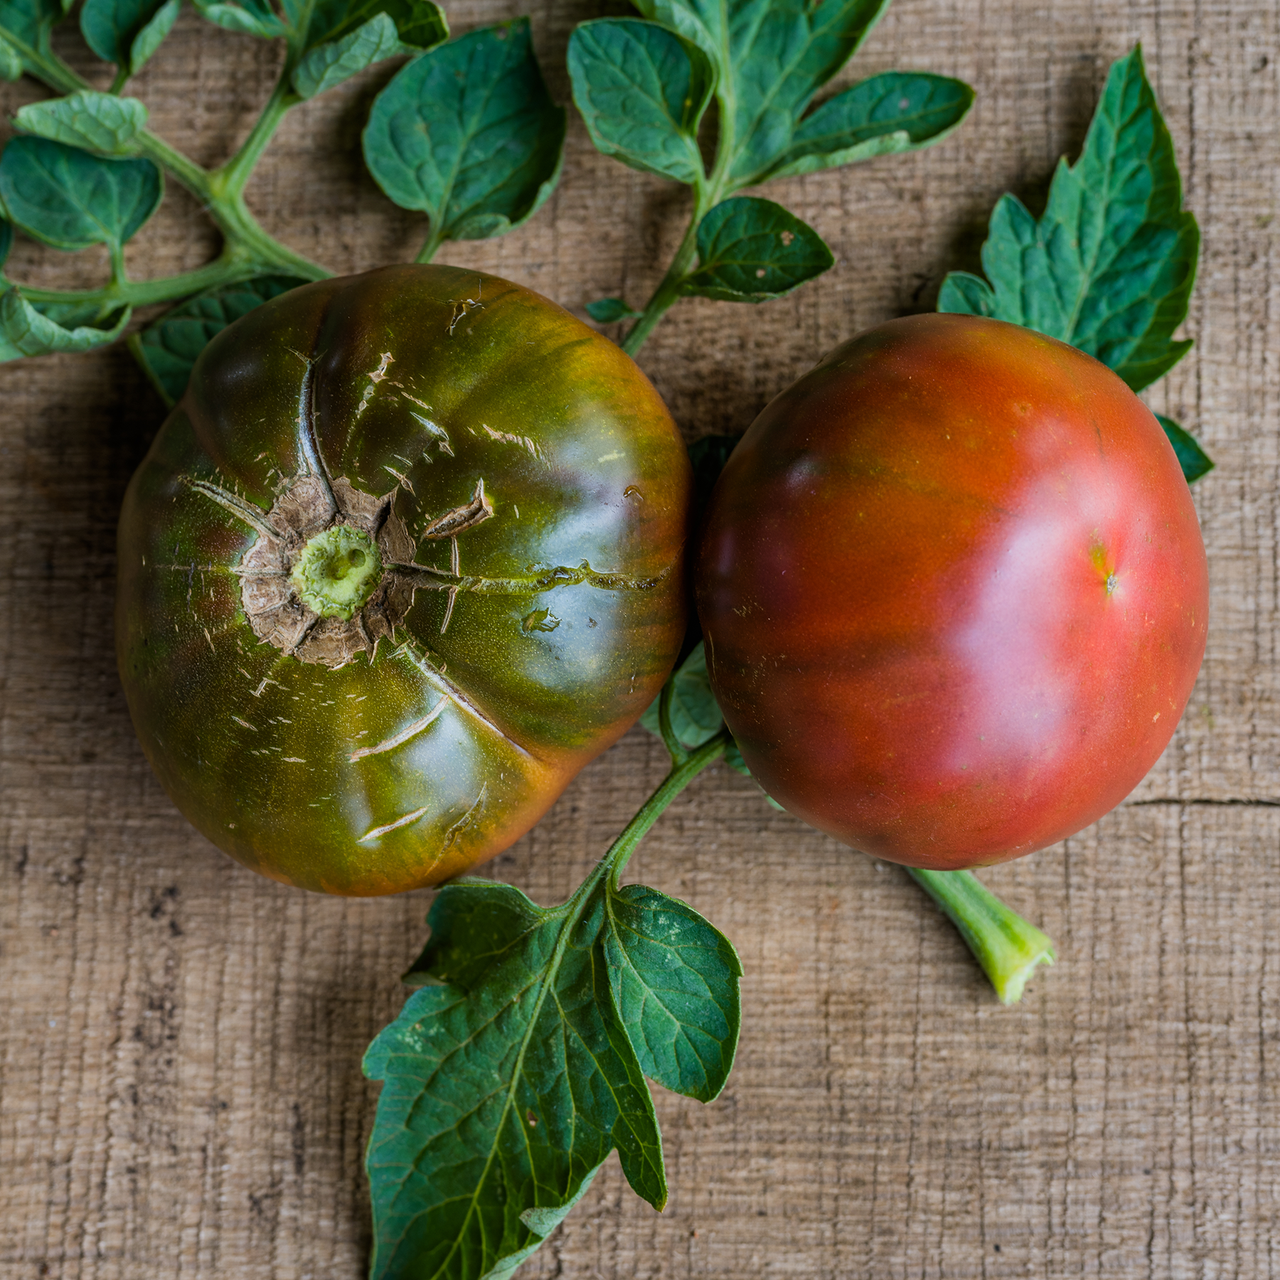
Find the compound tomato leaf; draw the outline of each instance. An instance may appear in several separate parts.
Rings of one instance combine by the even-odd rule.
[[[1037,220],[1015,196],[1005,195],[995,207],[982,257],[990,295],[975,287],[975,276],[947,282],[939,300],[939,310],[984,314],[1022,324],[1066,341],[1103,361],[1138,391],[1168,371],[1193,344],[1171,338],[1185,317],[1198,261],[1199,233],[1193,214],[1182,209],[1181,183],[1172,142],[1144,69],[1140,45],[1113,65],[1077,164],[1059,163],[1043,217]]]
[[[758,302],[781,296],[829,269],[835,261],[829,249],[815,231],[779,205],[757,197],[736,197],[718,204],[705,215],[697,229],[698,268],[683,282],[680,292],[729,301]]]
[[[1108,365],[1135,390],[1140,390],[1170,370],[1193,345],[1190,340],[1174,341],[1172,335],[1186,315],[1198,264],[1199,231],[1193,214],[1182,209],[1181,182],[1172,140],[1147,79],[1140,45],[1113,64],[1077,164],[1058,163],[1044,216],[1037,220],[1015,196],[1006,193],[995,206],[981,257],[987,280],[966,272],[951,272],[942,283],[937,310],[992,317],[1031,327],[1079,347]],[[1166,428],[1189,483],[1214,465],[1184,430],[1177,437]]]
[[[730,941],[689,905],[643,885],[628,885],[607,894],[604,945],[610,985],[620,1022],[626,1027],[644,1073],[670,1090],[707,1103],[723,1090],[732,1066],[740,1028],[740,961]]]
[[[160,169],[149,159],[107,159],[47,138],[20,136],[11,138],[0,157],[0,198],[10,219],[27,234],[58,249],[74,251],[99,243],[117,247],[128,241],[156,210],[164,193]]]
[[[800,122],[785,153],[764,176],[771,179],[807,173],[868,159],[880,155],[920,149],[946,138],[963,120],[974,101],[974,91],[962,81],[930,73],[888,72],[861,82],[828,100]]]
[[[130,339],[131,349],[151,381],[170,407],[182,397],[197,357],[211,339],[226,326],[271,298],[307,282],[301,278],[284,275],[263,275],[235,283],[216,287],[193,297],[170,310]]]
[[[126,307],[116,311],[98,323],[76,323],[88,318],[82,308],[37,307],[22,297],[16,288],[8,288],[0,298],[0,360],[4,361],[59,352],[81,352],[105,345],[118,338],[130,319],[130,309]]]
[[[672,728],[681,744],[690,749],[703,745],[719,732],[724,720],[710,687],[703,644],[699,642],[672,677],[673,691],[670,708]],[[644,728],[661,737],[659,697],[642,714],[640,722]]]
[[[352,32],[335,41],[312,48],[302,58],[293,73],[291,81],[293,88],[301,98],[308,99],[343,82],[366,67],[404,51],[394,20],[384,13],[379,13]]]
[[[80,28],[87,44],[97,56],[120,67],[129,75],[134,74],[152,54],[172,28],[180,7],[180,0],[86,0],[80,15]]]
[[[145,105],[138,99],[90,90],[83,90],[64,97],[37,102],[21,107],[14,116],[16,125],[26,132],[72,146],[107,155],[120,155],[129,152],[135,138],[145,127],[148,115]]]
[[[1189,484],[1202,477],[1214,468],[1215,464],[1207,456],[1193,437],[1174,420],[1156,413],[1157,419],[1174,449],[1185,478]]]
[[[415,977],[432,983],[411,995],[398,1019],[375,1039],[365,1058],[365,1074],[384,1083],[366,1156],[374,1214],[373,1280],[409,1275],[467,1278],[510,1274],[567,1212],[615,1145],[630,1185],[658,1209],[666,1199],[660,1140],[651,1099],[633,1048],[614,1010],[602,940],[605,895],[599,887],[577,908],[539,909],[512,888],[468,881],[441,889],[427,919],[434,933]]]
[[[425,212],[431,221],[433,247],[446,239],[483,239],[505,233],[532,216],[553,190],[560,172],[565,125],[565,111],[552,102],[532,50],[528,20],[523,18],[471,33],[427,53],[404,66],[376,98],[363,138],[365,161],[382,190],[400,207]]]
[[[637,169],[693,184],[704,172],[697,136],[699,124],[709,101],[714,78],[707,56],[697,47],[654,23],[631,19],[601,19],[580,24],[570,36],[568,64],[576,104],[596,148]]]
[[[889,0],[831,0],[821,5],[808,5],[799,0],[734,0],[726,5],[709,0],[637,0],[640,12],[702,48],[718,76],[716,92],[722,111],[731,122],[734,147],[729,176],[734,189],[760,180],[789,146],[794,128],[816,91],[846,63],[885,10]]]

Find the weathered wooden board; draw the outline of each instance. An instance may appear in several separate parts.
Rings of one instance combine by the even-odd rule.
[[[1175,744],[1129,804],[1065,846],[986,874],[990,884],[1056,937],[1060,959],[1016,1010],[998,1007],[952,932],[898,870],[875,865],[763,805],[750,782],[719,767],[698,781],[659,824],[632,866],[635,876],[688,899],[735,939],[746,967],[744,1042],[727,1093],[708,1107],[661,1095],[672,1204],[660,1217],[629,1193],[615,1163],[524,1274],[580,1280],[776,1277],[1258,1277],[1280,1275],[1280,943],[1280,727],[1276,654],[1280,372],[1280,272],[1273,272],[1280,191],[1280,7],[1272,0],[1099,3],[1095,0],[899,0],[860,56],[859,75],[897,65],[961,75],[978,87],[978,107],[958,135],[933,151],[789,181],[776,194],[834,245],[838,268],[795,296],[757,309],[691,301],[673,313],[641,358],[690,435],[738,428],[829,346],[880,318],[930,306],[947,268],[973,265],[987,211],[1006,188],[1035,200],[1059,155],[1077,149],[1108,63],[1142,38],[1204,234],[1201,280],[1187,328],[1198,346],[1150,398],[1202,436],[1219,469],[1196,488],[1215,582],[1208,661]],[[360,1052],[402,998],[395,976],[421,945],[428,895],[353,903],[303,895],[256,878],[212,850],[171,808],[136,747],[114,671],[110,632],[115,509],[161,410],[123,349],[0,368],[0,1276],[137,1280],[173,1276],[335,1280],[363,1273],[370,1230],[360,1161],[377,1091],[359,1075]],[[450,248],[445,258],[515,277],[573,307],[607,292],[643,298],[680,232],[680,195],[595,154],[574,122],[562,187],[531,226],[501,241]],[[340,271],[412,256],[422,228],[385,202],[359,164],[358,134],[377,75],[294,113],[250,193],[271,230]],[[244,134],[275,73],[272,50],[187,16],[136,85],[160,133],[210,163]],[[661,748],[638,729],[579,778],[544,823],[490,869],[547,902],[570,891],[663,771]],[[215,247],[191,200],[176,192],[128,254],[138,276],[197,266]],[[576,1],[534,7],[535,34],[555,96],[568,99],[562,52],[573,23],[598,11]],[[102,278],[105,262],[22,245],[10,263],[13,277],[48,284]],[[453,6],[456,31],[514,13],[493,0]],[[40,93],[21,83],[0,90],[8,110]]]

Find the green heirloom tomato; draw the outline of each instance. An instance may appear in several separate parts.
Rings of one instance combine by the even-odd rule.
[[[441,881],[504,849],[543,814],[582,765],[617,739],[656,695],[677,654],[686,623],[681,567],[690,489],[688,457],[666,407],[635,364],[607,341],[542,296],[497,278],[456,268],[406,266],[305,286],[262,305],[214,338],[128,490],[120,523],[116,648],[131,713],[147,757],[180,810],[217,845],[262,874],[306,888],[355,895],[385,894]]]
[[[1115,374],[1087,354],[1032,331],[993,320],[935,313],[890,321],[839,347],[762,411],[728,462],[711,497],[698,564],[697,598],[712,686],[748,766],[768,793],[794,813],[858,849],[908,865],[946,870],[996,862],[1046,847],[1089,824],[1121,801],[1155,763],[1184,710],[1206,647],[1208,572],[1195,511],[1177,460],[1155,417]]]

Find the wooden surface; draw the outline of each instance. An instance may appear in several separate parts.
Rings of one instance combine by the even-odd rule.
[[[629,1193],[612,1161],[581,1206],[521,1274],[533,1278],[1258,1277],[1280,1275],[1280,876],[1280,717],[1277,713],[1277,408],[1280,401],[1280,271],[1273,274],[1280,152],[1280,9],[1275,0],[899,0],[858,58],[857,74],[907,66],[963,76],[978,88],[978,106],[957,136],[934,150],[784,182],[769,192],[819,229],[837,251],[837,268],[793,297],[758,308],[682,303],[641,356],[688,434],[737,429],[831,345],[881,318],[931,306],[946,269],[974,265],[986,213],[1006,188],[1037,200],[1059,154],[1076,152],[1108,63],[1141,37],[1205,240],[1188,332],[1197,348],[1149,397],[1201,436],[1219,469],[1195,488],[1210,554],[1214,604],[1206,665],[1174,744],[1129,804],[1064,846],[986,874],[989,883],[1057,939],[1060,959],[1015,1010],[998,1007],[950,929],[897,869],[878,866],[763,805],[748,780],[714,768],[660,822],[633,864],[634,876],[688,899],[735,939],[745,965],[743,1046],[726,1093],[706,1107],[657,1091],[673,1195],[661,1217]],[[311,896],[261,880],[220,855],[180,819],[143,762],[116,681],[110,631],[115,511],[162,409],[123,350],[6,365],[0,372],[0,1277],[344,1279],[362,1275],[370,1230],[361,1162],[377,1091],[359,1072],[361,1050],[403,998],[395,976],[420,947],[429,894],[357,903]],[[560,191],[529,227],[498,242],[449,247],[442,258],[507,274],[573,307],[608,292],[643,298],[676,240],[685,203],[670,187],[596,155],[574,119]],[[250,193],[271,230],[341,271],[412,256],[420,222],[390,207],[360,168],[357,134],[382,71],[293,113]],[[211,163],[245,132],[275,73],[271,48],[203,25],[188,14],[136,85],[160,133]],[[546,820],[491,869],[548,903],[569,891],[663,772],[662,749],[638,729],[579,778]],[[188,196],[177,191],[128,253],[138,276],[199,265],[215,245]],[[555,96],[568,100],[562,53],[574,22],[599,13],[586,2],[554,0],[534,8],[535,36]],[[104,278],[98,254],[67,257],[21,243],[11,265],[15,278],[55,283]],[[451,7],[457,32],[517,12],[494,0]],[[40,91],[0,85],[7,112]]]

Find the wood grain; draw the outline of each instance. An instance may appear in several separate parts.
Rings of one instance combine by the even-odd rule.
[[[794,296],[756,309],[693,300],[676,309],[641,358],[689,435],[742,428],[767,400],[837,342],[884,317],[930,306],[946,269],[974,265],[986,215],[1005,189],[1037,200],[1059,155],[1077,151],[1108,64],[1139,38],[1172,129],[1205,248],[1187,333],[1197,347],[1149,399],[1200,435],[1219,468],[1195,489],[1212,563],[1213,618],[1205,668],[1176,740],[1130,803],[1066,845],[986,874],[989,883],[1057,939],[1059,959],[1015,1010],[997,1006],[951,930],[906,880],[764,806],[749,782],[719,767],[698,781],[660,822],[633,863],[634,876],[688,899],[735,939],[746,967],[743,1047],[727,1092],[709,1107],[660,1094],[672,1200],[660,1217],[627,1191],[615,1162],[523,1275],[587,1280],[773,1277],[1266,1277],[1280,1275],[1280,942],[1280,786],[1277,643],[1280,434],[1280,272],[1274,269],[1280,177],[1280,9],[1275,0],[898,0],[858,59],[856,75],[909,66],[962,76],[977,86],[978,106],[960,132],[938,149],[789,181],[769,191],[831,241],[838,267]],[[0,370],[0,1027],[0,1278],[134,1280],[176,1276],[334,1280],[363,1274],[370,1231],[361,1160],[377,1092],[359,1072],[361,1050],[403,998],[395,976],[421,946],[428,895],[359,903],[309,896],[260,880],[215,852],[171,808],[136,747],[114,672],[110,630],[115,510],[162,410],[123,350],[11,364]],[[446,259],[509,275],[574,308],[605,293],[644,298],[681,230],[682,195],[595,154],[575,119],[561,188],[530,226],[502,240],[448,248]],[[339,271],[412,256],[422,225],[388,205],[359,165],[358,129],[384,72],[375,72],[293,113],[249,193],[270,230]],[[204,26],[189,13],[135,85],[161,134],[212,163],[245,134],[276,70],[272,48]],[[579,778],[545,821],[490,869],[548,903],[571,889],[663,772],[661,748],[638,729]],[[140,277],[199,265],[216,245],[191,199],[177,191],[128,253]],[[567,100],[564,43],[590,5],[539,0],[533,30],[555,97]],[[105,260],[18,244],[9,268],[14,279],[61,284],[104,278]],[[455,31],[513,15],[495,0],[452,6]],[[41,94],[24,83],[0,88],[6,111]]]

